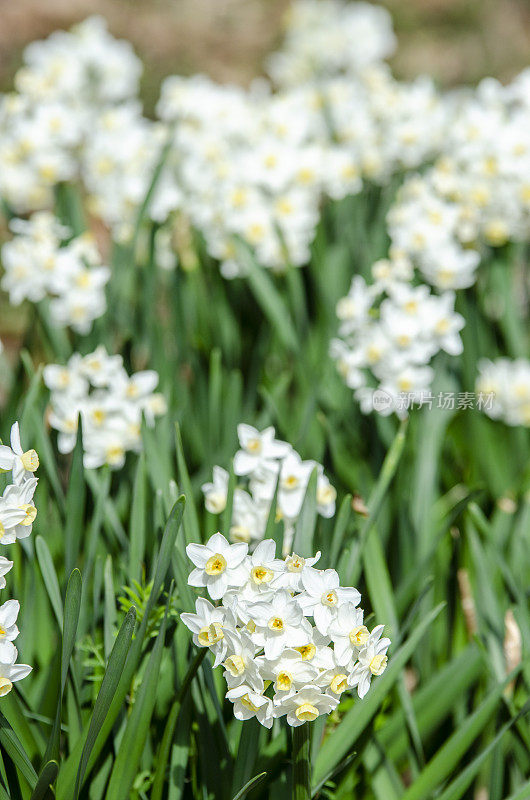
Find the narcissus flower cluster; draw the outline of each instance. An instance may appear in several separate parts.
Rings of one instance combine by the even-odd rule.
[[[166,412],[166,402],[164,396],[154,391],[158,383],[158,374],[152,370],[140,371],[129,376],[124,366],[121,355],[109,355],[103,346],[99,346],[95,351],[84,357],[76,353],[69,360],[66,366],[55,364],[47,365],[44,369],[44,382],[51,391],[49,422],[58,433],[58,448],[61,453],[70,453],[76,444],[78,417],[82,420],[84,463],[85,468],[96,468],[106,464],[117,470],[124,465],[127,451],[139,451],[141,447],[141,423],[143,414],[148,425],[153,425],[156,417]]]
[[[106,307],[104,288],[110,277],[110,270],[103,264],[95,242],[89,232],[73,238],[70,230],[59,222],[51,212],[41,211],[34,214],[27,220],[13,219],[9,226],[14,235],[12,239],[3,245],[1,254],[5,274],[1,282],[2,289],[9,293],[10,301],[15,306],[26,300],[36,303],[48,298],[51,323],[59,327],[69,326],[78,333],[85,334],[89,332],[95,319],[104,314]]]
[[[337,707],[344,691],[356,689],[360,699],[368,692],[372,677],[381,675],[386,668],[389,639],[382,636],[384,626],[380,625],[370,631],[364,623],[364,612],[359,606],[361,596],[355,587],[341,587],[338,573],[333,569],[320,570],[314,566],[320,560],[320,553],[306,559],[293,553],[282,559],[276,558],[276,546],[272,539],[262,540],[251,555],[245,542],[230,544],[221,533],[215,533],[205,545],[189,544],[186,551],[194,566],[188,580],[189,585],[206,590],[212,600],[222,602],[216,606],[204,597],[197,598],[195,613],[183,613],[180,618],[191,631],[196,646],[209,648],[214,658],[214,667],[223,665],[227,688],[226,698],[233,703],[234,714],[240,721],[256,717],[263,726],[270,728],[276,718],[285,717],[289,725],[295,727],[329,713]]]
[[[240,424],[237,429],[240,447],[234,457],[234,471],[239,483],[234,490],[232,518],[229,536],[232,541],[243,541],[251,544],[263,539],[272,502],[277,488],[276,520],[284,523],[284,551],[289,552],[296,522],[300,513],[312,471],[317,471],[317,487],[316,491],[317,511],[322,517],[331,518],[335,512],[336,491],[327,478],[321,465],[312,460],[303,460],[290,444],[275,438],[275,431],[272,426],[260,431],[248,424]],[[213,514],[220,514],[226,507],[228,491],[229,473],[217,465],[213,471],[213,481],[202,485],[206,509]]]
[[[16,422],[11,428],[10,445],[0,444],[0,474],[10,474],[10,480],[5,487],[0,498],[0,545],[10,545],[30,535],[37,511],[33,500],[38,481],[34,474],[39,466],[39,459],[35,449],[25,450],[21,444],[19,426]],[[26,677],[31,670],[31,666],[17,663],[18,652],[14,643],[19,633],[16,623],[20,607],[18,600],[10,599],[0,604],[0,698],[11,691],[13,683]],[[5,575],[11,571],[14,562],[4,556],[0,556],[0,589],[4,589],[6,585]]]
[[[454,311],[455,293],[450,291],[437,295],[424,285],[414,287],[407,279],[411,277],[412,269],[407,260],[395,261],[381,260],[373,266],[374,283],[369,286],[360,275],[353,279],[348,295],[339,301],[336,311],[340,321],[339,336],[331,342],[330,352],[347,385],[355,391],[355,396],[365,413],[374,410],[374,390],[382,391],[389,402],[382,407],[376,406],[376,410],[384,414],[400,411],[399,397],[405,396],[411,400],[418,399],[429,390],[435,373],[429,363],[438,352],[444,351],[452,355],[459,355],[463,349],[459,331],[464,327],[464,318]]]

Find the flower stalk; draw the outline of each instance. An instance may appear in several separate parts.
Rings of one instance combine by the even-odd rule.
[[[311,728],[310,723],[306,722],[296,727],[292,728],[292,761],[293,765],[292,782],[292,796],[293,800],[310,800],[311,796]]]

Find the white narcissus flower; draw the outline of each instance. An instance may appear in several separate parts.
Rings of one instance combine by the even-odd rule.
[[[10,692],[12,688],[12,684],[17,681],[24,679],[31,671],[32,667],[28,665],[15,663],[18,653],[16,647],[12,645],[11,654],[11,658],[5,662],[0,661],[0,697],[4,696]]]
[[[227,645],[226,653],[223,663],[225,669],[224,676],[230,689],[243,684],[250,686],[257,692],[264,692],[264,681],[259,669],[259,664],[255,659],[256,647],[251,638],[243,629],[239,632],[227,630],[225,634]]]
[[[287,443],[275,439],[275,431],[273,427],[269,427],[261,432],[249,425],[243,423],[238,425],[237,429],[239,441],[241,448],[234,456],[234,471],[236,475],[246,475],[254,473],[265,460],[283,458],[288,454],[291,448]]]
[[[256,717],[263,726],[270,729],[274,719],[274,711],[272,701],[260,693],[256,692],[252,687],[244,684],[231,689],[226,694],[226,698],[230,700],[233,704],[234,716],[239,720],[243,721]]]
[[[294,647],[303,643],[307,637],[307,624],[303,617],[300,607],[287,591],[280,590],[273,594],[269,601],[257,602],[249,606],[252,618],[256,626],[255,635],[255,640],[264,647],[266,659],[276,659],[286,647]]]
[[[302,580],[305,592],[299,596],[299,602],[306,616],[313,616],[318,629],[322,634],[326,634],[331,623],[337,616],[339,606],[345,602],[350,602],[356,605],[360,602],[361,594],[353,587],[340,587],[338,573],[332,569],[321,571],[311,568],[303,571]]]
[[[19,484],[9,484],[0,498],[0,544],[11,544],[18,539],[27,538],[31,533],[33,523],[37,515],[37,510],[33,502],[34,493],[38,482],[36,478],[32,477]]]
[[[364,614],[362,609],[351,603],[346,603],[339,607],[336,619],[331,622],[328,629],[328,634],[333,642],[335,658],[338,664],[344,666],[348,664],[352,658],[356,657],[359,649],[365,645],[369,637],[369,631],[363,623]]]
[[[21,445],[20,434],[18,422],[15,422],[11,429],[10,447],[6,445],[0,445],[0,469],[5,471],[12,470],[14,484],[19,484],[27,477],[31,476],[39,467],[39,459],[35,450],[24,451]]]
[[[279,697],[275,709],[277,716],[287,715],[287,721],[290,726],[297,727],[305,723],[313,721],[322,714],[329,714],[338,704],[338,700],[327,694],[322,693],[319,687],[310,684],[303,687],[297,692],[288,695],[284,697]]]
[[[385,625],[380,625],[373,630],[364,646],[360,651],[358,657],[358,662],[354,667],[348,678],[348,686],[357,688],[359,698],[363,698],[369,690],[372,676],[378,676],[382,674],[386,668],[388,659],[386,653],[390,643],[390,639],[386,638],[380,638]]]
[[[196,614],[186,613],[181,614],[181,618],[185,625],[192,631],[194,644],[199,647],[208,647],[215,656],[214,666],[218,666],[226,655],[228,644],[225,632],[235,630],[235,620],[230,610],[223,607],[214,607],[206,598],[197,598],[196,603]]]
[[[190,544],[186,547],[187,555],[196,567],[189,576],[188,581],[189,585],[197,587],[206,587],[212,599],[217,600],[223,597],[228,588],[241,586],[247,580],[247,574],[243,563],[248,551],[248,545],[244,543],[230,544],[222,534],[216,533],[209,540],[206,545]]]
[[[258,658],[261,671],[264,679],[273,681],[274,690],[279,693],[292,691],[316,680],[319,673],[318,668],[309,661],[303,659],[301,654],[298,650],[287,648],[275,659],[268,659],[262,656]]]
[[[278,574],[275,585],[289,589],[291,591],[302,591],[303,587],[302,582],[302,575],[305,570],[317,563],[321,556],[320,550],[314,557],[306,559],[294,553],[285,557],[282,570]]]
[[[202,485],[201,489],[205,496],[205,506],[208,512],[215,514],[220,514],[225,509],[227,500],[228,486],[229,476],[227,471],[218,466],[214,466],[213,471],[213,481]]]
[[[11,643],[17,638],[19,631],[16,622],[20,608],[20,603],[16,600],[8,600],[0,606],[0,662],[7,662],[11,659],[13,645]]]
[[[275,557],[276,544],[271,538],[260,542],[252,554],[247,559],[245,563],[249,571],[249,581],[251,588],[258,593],[261,589],[267,590],[283,566],[283,562]]]

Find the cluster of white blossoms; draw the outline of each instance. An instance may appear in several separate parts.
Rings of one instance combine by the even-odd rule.
[[[342,0],[298,0],[290,6],[286,15],[286,28],[284,40],[280,48],[267,59],[267,70],[277,85],[286,86],[298,85],[316,78],[323,78],[339,74],[356,74],[367,67],[392,55],[396,46],[396,38],[393,31],[391,17],[386,9],[364,2],[347,3]]]
[[[156,417],[166,412],[166,402],[162,394],[153,392],[158,383],[158,374],[153,370],[140,371],[129,376],[124,366],[121,355],[109,355],[103,346],[99,346],[94,352],[84,357],[78,354],[72,355],[66,366],[55,364],[44,367],[44,382],[51,392],[50,405],[48,417],[50,425],[58,432],[58,448],[61,453],[68,453],[73,450],[76,442],[79,416],[82,421],[82,438],[85,468],[92,469],[106,464],[115,469],[119,469],[124,465],[127,452],[141,450],[141,424],[143,415],[148,425],[153,425]]]
[[[492,79],[483,80],[474,94],[455,101],[453,120],[447,131],[441,156],[425,174],[408,178],[399,192],[397,201],[388,214],[389,231],[393,247],[399,253],[407,256],[430,284],[442,290],[470,287],[475,281],[477,268],[488,247],[501,247],[509,241],[527,241],[530,237],[530,68],[519,75],[511,84],[504,86]]]
[[[359,277],[353,280],[351,293],[338,304],[341,339],[332,342],[331,351],[347,384],[354,389],[364,411],[373,410],[373,380],[366,389],[366,366],[377,380],[376,387],[394,398],[397,390],[416,397],[429,388],[434,373],[426,364],[439,349],[456,356],[462,349],[458,333],[464,323],[463,317],[454,313],[454,291],[474,285],[481,260],[489,252],[510,242],[528,241],[530,235],[530,70],[526,70],[506,87],[491,79],[484,80],[475,92],[449,98],[452,123],[445,131],[444,144],[434,165],[422,174],[407,177],[387,217],[391,245],[389,260],[377,262],[373,267],[374,284],[367,287]],[[412,304],[413,314],[395,313],[385,299],[374,318],[372,301],[380,296],[380,288],[401,281],[407,284],[405,296],[413,291],[422,302]],[[503,413],[498,399],[491,414],[516,419],[518,414]],[[376,407],[382,414],[396,410],[395,403]],[[443,294],[436,296],[428,285],[417,286],[419,279]],[[389,313],[383,319],[383,304]]]
[[[296,523],[299,516],[312,472],[317,470],[317,511],[322,517],[331,518],[335,512],[336,491],[325,475],[322,465],[312,460],[303,460],[289,443],[275,439],[275,431],[272,426],[260,431],[248,424],[240,424],[237,429],[240,446],[234,457],[233,464],[235,476],[245,481],[247,488],[240,484],[234,489],[232,517],[229,534],[231,541],[255,544],[263,539],[272,502],[277,488],[276,520],[284,523],[284,552],[290,552]],[[206,508],[210,513],[219,514],[225,509],[227,502],[229,473],[217,465],[213,471],[213,481],[202,485]]]
[[[232,703],[235,717],[241,721],[256,717],[263,726],[270,728],[276,718],[285,717],[289,726],[297,727],[337,708],[343,691],[356,687],[360,699],[367,693],[372,677],[381,675],[386,667],[389,638],[382,638],[383,624],[370,631],[363,623],[364,614],[359,605],[361,597],[356,588],[340,586],[339,576],[334,569],[318,570],[315,566],[321,554],[305,559],[293,553],[282,560],[275,557],[275,542],[270,539],[262,541],[250,556],[247,543],[230,544],[222,534],[216,532],[205,545],[189,544],[185,550],[195,566],[188,579],[190,586],[205,588],[212,600],[222,602],[216,606],[203,597],[196,600],[196,613],[183,613],[180,618],[192,632],[195,646],[209,648],[214,656],[214,667],[222,665],[228,688],[226,696]]]
[[[445,105],[430,80],[424,78],[409,84],[396,82],[382,60],[392,52],[395,41],[389,15],[384,9],[366,4],[323,0],[317,3],[298,0],[291,9],[284,48],[270,60],[271,83],[261,78],[249,90],[215,83],[203,76],[169,77],[163,84],[155,122],[144,117],[138,98],[138,79],[142,67],[128,44],[111,38],[102,19],[93,16],[71,30],[30,45],[15,80],[16,92],[0,99],[0,194],[12,211],[20,213],[53,206],[53,188],[61,181],[82,181],[90,212],[104,221],[118,241],[129,241],[166,138],[171,137],[172,147],[147,209],[149,218],[167,227],[156,238],[168,234],[181,214],[203,234],[209,253],[218,260],[226,278],[244,274],[249,267],[240,242],[251,248],[259,265],[279,271],[308,263],[323,196],[339,199],[362,190],[363,179],[385,184],[393,173],[420,165],[439,153],[447,123]]]
[[[340,321],[339,338],[333,339],[330,346],[330,352],[347,385],[353,389],[364,413],[377,409],[381,414],[400,413],[399,395],[406,395],[409,400],[419,399],[422,394],[428,391],[435,374],[429,362],[440,350],[455,356],[462,352],[462,342],[459,332],[464,325],[464,318],[454,311],[455,293],[448,291],[436,296],[426,285],[413,286],[410,280],[412,268],[406,259],[392,261],[382,260],[373,265],[374,284],[368,285],[360,275],[353,278],[349,294],[340,300],[337,306],[337,314]],[[381,405],[374,404],[374,392],[383,392],[386,402]]]
[[[142,68],[129,43],[115,40],[108,32],[104,20],[98,17],[91,17],[68,32],[58,31],[45,40],[31,43],[24,51],[23,65],[15,77],[16,93],[4,95],[0,100],[0,195],[13,211],[21,213],[52,206],[54,188],[59,182],[75,179],[79,171],[78,157],[85,141],[91,138],[94,118],[106,108],[123,103],[136,96]]]
[[[92,235],[88,233],[72,238],[70,230],[61,224],[53,214],[47,211],[35,212],[28,220],[14,218],[8,225],[15,236],[1,247],[1,255],[4,272],[0,285],[3,290],[9,293],[10,302],[17,306],[25,300],[37,303],[48,297],[51,323],[60,327],[69,326],[78,333],[85,334],[90,331],[93,322],[107,310],[104,288],[110,277],[110,270],[101,263],[101,257]]]
[[[491,418],[501,420],[510,426],[523,426],[530,427],[530,360],[521,358],[514,360],[502,358],[493,361],[484,359],[479,362],[479,372],[476,383],[476,391],[494,395],[492,405],[484,406],[484,410]]]
[[[9,545],[30,535],[37,511],[33,500],[38,481],[34,474],[39,467],[39,459],[35,450],[26,451],[22,448],[18,422],[11,427],[10,445],[0,444],[0,474],[11,472],[11,479],[4,488],[0,498],[0,545]],[[16,624],[20,606],[18,600],[10,599],[0,604],[0,696],[4,696],[11,691],[13,683],[26,677],[31,671],[31,666],[17,663],[18,651],[13,643],[20,632]],[[7,586],[5,576],[12,568],[14,562],[0,555],[0,590]]]

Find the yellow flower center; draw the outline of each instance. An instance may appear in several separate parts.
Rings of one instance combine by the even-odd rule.
[[[255,437],[248,440],[246,446],[246,450],[250,453],[259,453],[262,448],[262,444],[260,439]]]
[[[331,690],[336,694],[341,694],[347,687],[347,674],[339,674],[334,676],[330,684]]]
[[[370,663],[369,668],[372,675],[377,676],[381,675],[384,671],[387,665],[388,660],[386,655],[380,654],[374,656]]]
[[[236,542],[244,542],[248,543],[251,538],[251,534],[249,528],[245,526],[239,525],[235,525],[230,528],[229,534],[231,541]]]
[[[284,691],[289,691],[291,687],[292,683],[292,678],[291,674],[285,671],[283,671],[278,674],[276,681],[276,686],[277,690]]]
[[[350,641],[353,646],[362,646],[367,640],[369,636],[369,632],[366,626],[362,625],[352,629],[349,635]]]
[[[319,712],[317,708],[309,703],[305,703],[296,708],[295,714],[298,719],[302,721],[312,721],[319,716]]]
[[[288,490],[296,488],[299,484],[299,480],[297,476],[293,475],[288,475],[282,482],[283,487]]]
[[[33,449],[26,452],[21,456],[21,460],[25,470],[29,472],[34,472],[38,469],[39,465],[39,459],[36,451]]]
[[[0,697],[7,695],[11,691],[12,687],[12,682],[8,678],[2,677],[0,679]]]
[[[1,625],[0,628],[0,637],[1,637],[5,636],[6,632],[4,628]]]
[[[317,490],[317,502],[322,505],[326,505],[335,501],[336,497],[336,490],[331,485],[327,485],[322,487]]]
[[[268,622],[268,626],[270,630],[275,631],[283,631],[284,627],[284,623],[281,617],[272,617]]]
[[[252,569],[251,573],[251,577],[254,583],[258,585],[263,583],[267,583],[271,581],[273,577],[273,572],[269,569],[263,566],[257,566]]]
[[[287,559],[287,570],[290,572],[300,572],[303,568],[305,564],[305,559],[295,554],[294,554]]]
[[[92,413],[92,419],[94,423],[96,426],[100,426],[104,421],[106,416],[105,412],[101,409],[94,409]]]
[[[312,643],[308,644],[294,648],[301,654],[302,660],[312,660],[316,652],[316,646]]]
[[[219,622],[213,622],[209,625],[204,627],[198,632],[198,639],[201,646],[211,646],[224,638],[223,628]]]
[[[245,694],[241,699],[241,704],[253,712],[256,713],[258,710],[257,706],[254,705],[247,694]]]
[[[241,655],[234,654],[226,659],[224,665],[227,670],[233,677],[237,677],[244,673],[245,668],[245,664],[244,660]]]
[[[107,458],[107,462],[111,465],[119,462],[124,454],[124,449],[120,446],[116,445],[108,448],[106,454]]]
[[[206,574],[213,576],[222,574],[225,570],[227,565],[226,559],[221,554],[217,553],[210,557],[206,563],[205,570]]]
[[[321,600],[322,604],[328,606],[335,606],[338,602],[338,598],[336,592],[332,590],[322,595]]]
[[[24,505],[20,506],[20,510],[24,511],[26,515],[24,519],[20,524],[24,526],[30,526],[34,521],[37,515],[37,510],[34,506],[29,504]]]

